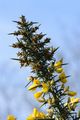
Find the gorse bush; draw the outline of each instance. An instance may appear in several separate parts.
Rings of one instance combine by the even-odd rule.
[[[69,76],[65,74],[65,72],[63,68],[66,64],[66,62],[65,64],[62,57],[60,60],[56,60],[55,56],[54,55],[58,48],[50,47],[49,47],[48,43],[50,42],[50,38],[46,37],[46,35],[41,32],[40,34],[38,31],[40,25],[36,22],[30,22],[25,19],[25,16],[21,16],[19,21],[13,21],[17,23],[17,31],[9,34],[16,36],[17,40],[16,42],[12,44],[12,47],[15,48],[19,48],[17,55],[18,58],[12,58],[15,60],[19,61],[21,67],[27,67],[27,66],[31,67],[31,71],[33,74],[34,75],[29,77],[28,84],[25,86],[29,89],[28,90],[32,92],[35,91],[34,96],[34,97],[37,101],[41,103],[41,106],[39,107],[47,106],[45,113],[38,111],[35,107],[32,113],[25,119],[28,120],[70,120],[79,120],[80,118],[80,112],[76,112],[76,108],[78,103],[80,102],[80,98],[76,98],[76,92],[72,91],[69,86],[66,85]],[[17,119],[12,115],[9,115],[8,118],[8,120],[13,120]]]

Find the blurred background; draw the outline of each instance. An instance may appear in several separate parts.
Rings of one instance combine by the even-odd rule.
[[[69,79],[68,83],[71,87],[71,90],[77,91],[77,95],[79,98],[80,94],[80,0],[29,0],[12,0],[14,1],[8,0],[0,0],[0,119],[6,119],[7,115],[11,114],[15,115],[18,119],[22,120],[26,118],[32,111],[33,108],[39,106],[39,104],[35,102],[33,95],[31,92],[27,91],[27,87],[26,89],[25,86],[27,82],[27,78],[30,74],[30,68],[22,68],[21,70],[19,63],[16,61],[11,60],[10,58],[15,58],[17,50],[14,49],[9,46],[17,40],[12,36],[10,36],[7,34],[16,30],[16,24],[11,21],[15,20],[19,20],[20,15],[25,15],[28,21],[36,21],[42,24],[40,28],[40,31],[47,34],[48,37],[51,37],[51,44],[55,47],[60,47],[56,54],[57,58],[65,57],[64,58],[64,62],[70,63],[67,65],[69,66],[65,66],[65,70],[67,74],[72,76]]]

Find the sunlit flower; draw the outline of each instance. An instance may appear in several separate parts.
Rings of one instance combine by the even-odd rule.
[[[34,84],[33,84],[27,89],[32,91],[36,90],[36,88],[40,85]]]
[[[39,112],[35,107],[33,110],[33,113],[32,114],[28,116],[26,120],[33,120],[38,119],[42,119],[46,118],[46,116],[43,112]]]
[[[46,115],[42,112],[39,113],[39,118],[45,119],[46,117]]]
[[[63,68],[59,67],[61,68],[57,68],[54,70],[58,73],[61,73],[63,70]]]
[[[16,120],[16,118],[12,115],[8,115],[7,120]]]
[[[49,88],[47,84],[46,83],[42,83],[42,90],[44,93],[48,92]]]
[[[34,95],[34,96],[36,99],[40,98],[43,93],[42,91],[38,91],[40,92],[36,92]]]
[[[75,103],[79,103],[80,102],[80,98],[76,98],[72,97],[71,99],[70,97],[70,103],[74,104]]]
[[[38,79],[34,79],[33,83],[36,84],[40,84],[40,81]]]
[[[76,98],[73,97],[69,98],[67,103],[66,103],[63,105],[68,107],[70,111],[75,109],[77,104],[80,102],[80,98]]]
[[[33,115],[34,119],[36,117],[38,117],[38,111],[35,107],[33,110]]]
[[[33,83],[29,88],[28,86],[28,90],[35,91],[33,90],[37,90],[35,89],[40,85],[40,81],[38,79],[34,79]]]
[[[68,91],[67,95],[68,94],[70,96],[75,96],[77,93],[73,91]]]
[[[63,70],[62,66],[63,60],[62,59],[58,61],[54,64],[54,68],[57,73],[61,73]]]
[[[31,113],[27,118],[26,120],[35,120],[35,119]]]
[[[66,76],[64,72],[62,72],[59,76],[59,78],[62,83],[66,83],[67,81]]]
[[[57,66],[59,69],[62,65],[63,60],[62,59],[58,61],[54,64],[55,69]]]

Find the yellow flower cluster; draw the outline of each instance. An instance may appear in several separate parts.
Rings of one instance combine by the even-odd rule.
[[[59,78],[60,82],[65,83],[67,82],[66,76],[64,71],[63,70],[62,66],[63,64],[63,59],[62,59],[58,61],[54,64],[54,68],[57,73],[60,73]]]
[[[66,83],[67,81],[66,76],[64,72],[63,72],[59,75],[59,79],[62,83]]]
[[[46,117],[46,116],[43,112],[39,112],[36,108],[34,108],[33,113],[28,116],[26,120],[30,120],[41,119],[45,119]]]
[[[64,89],[64,94],[72,97],[77,95],[77,93],[75,92],[70,90],[68,85],[66,88],[64,84],[62,84],[62,88]]]
[[[36,88],[40,86],[40,81],[38,79],[34,79],[33,82],[33,84],[27,89],[32,91],[36,90]]]
[[[68,97],[68,102],[63,105],[68,107],[70,111],[75,109],[76,105],[80,102],[80,98],[76,98],[73,97],[69,98]]]
[[[58,61],[54,64],[54,68],[57,73],[61,73],[63,70],[62,66],[63,60],[64,59],[62,59]]]
[[[37,79],[34,79],[32,85],[28,87],[28,91],[29,90],[33,91],[36,90],[37,87],[42,87],[42,90],[35,93],[34,96],[36,99],[40,98],[43,93],[47,93],[49,88],[48,84],[43,82],[41,82]]]
[[[43,112],[39,112],[35,107],[33,110],[33,113],[29,115],[26,119],[26,120],[30,120],[41,119],[45,119],[46,117],[46,116]],[[16,118],[12,115],[8,115],[7,120],[16,120]]]
[[[38,88],[40,87],[41,89],[41,91],[36,91],[38,92],[34,93],[34,98],[35,96],[36,100],[44,104],[41,105],[47,104],[45,103],[48,103],[48,105],[52,105],[55,104],[55,100],[54,96],[47,96],[47,98],[44,97],[45,94],[51,92],[48,90],[52,90],[53,88],[54,85],[55,87],[55,80],[53,79],[49,81],[44,82],[39,80],[40,79],[38,79],[34,77],[31,78],[32,83],[33,84],[29,86],[28,89],[28,90],[33,91],[34,91]],[[51,67],[53,67],[52,70],[54,67],[54,69],[58,74],[58,80],[61,84],[61,88],[63,89],[63,95],[68,95],[69,100],[68,101],[68,102],[63,105],[66,106],[70,109],[68,110],[74,110],[76,106],[76,104],[80,102],[80,99],[78,98],[74,98],[74,97],[77,93],[73,91],[69,90],[69,86],[65,87],[65,83],[67,82],[67,77],[62,67],[63,63],[63,59],[62,59],[58,61]],[[30,115],[29,116],[27,119],[28,120],[33,120],[37,118],[39,119],[40,118],[44,119],[46,117],[44,113],[40,112],[37,112],[39,111],[35,108],[34,107],[33,113]],[[49,110],[52,111],[52,109]],[[52,68],[48,68],[50,69]],[[49,93],[48,95],[50,95]]]

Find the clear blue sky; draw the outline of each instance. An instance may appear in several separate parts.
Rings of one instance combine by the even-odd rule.
[[[33,105],[32,101],[28,101],[26,96],[30,97],[29,96],[24,87],[26,83],[25,79],[26,79],[29,74],[28,70],[23,68],[24,69],[19,69],[19,64],[15,61],[13,61],[9,58],[16,57],[16,50],[8,46],[15,41],[14,37],[8,35],[8,33],[13,32],[16,28],[16,24],[11,21],[16,20],[18,20],[21,15],[25,15],[28,20],[33,21],[38,21],[38,22],[43,25],[40,27],[40,31],[41,31],[48,34],[46,35],[52,38],[52,39],[51,43],[56,46],[60,46],[58,57],[60,57],[64,56],[64,60],[69,63],[69,67],[68,65],[66,71],[73,76],[69,80],[69,82],[73,89],[74,84],[75,86],[76,91],[78,91],[78,95],[80,95],[79,90],[80,90],[79,86],[80,82],[80,75],[79,71],[80,65],[80,0],[12,0],[14,1],[8,0],[0,0],[0,108],[1,110],[0,115],[2,119],[6,118],[7,113],[8,114],[14,114],[20,119],[21,117],[21,120],[25,118],[28,113],[30,113],[31,107],[31,105],[29,108],[29,103]]]

